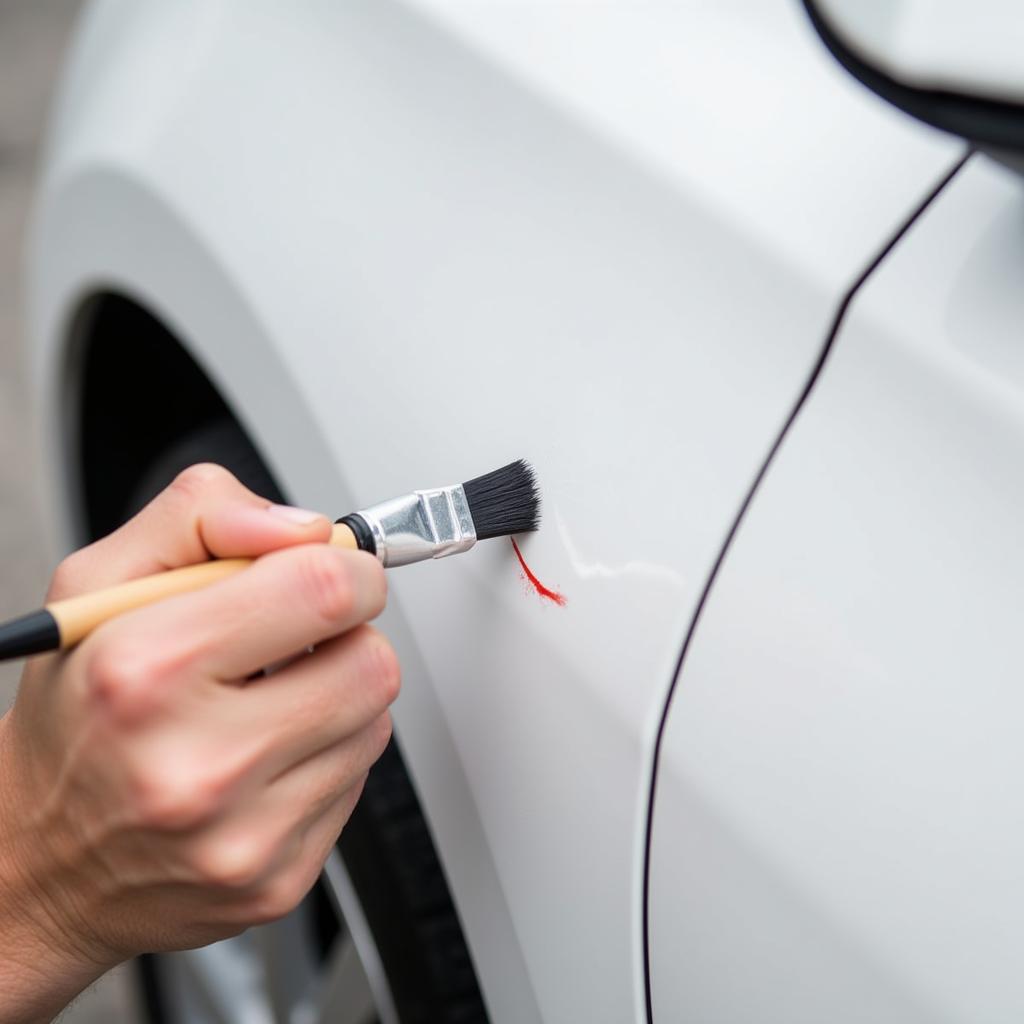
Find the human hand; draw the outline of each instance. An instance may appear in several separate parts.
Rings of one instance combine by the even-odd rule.
[[[364,624],[382,611],[386,592],[383,570],[371,555],[328,547],[329,520],[271,508],[218,466],[192,467],[119,531],[71,556],[57,569],[47,600],[54,600],[211,557],[262,556],[251,567],[206,589],[142,608],[105,623],[70,653],[45,656],[28,663],[14,708],[0,722],[0,1016],[2,1022],[46,1020],[101,972],[137,953],[199,946],[287,914],[308,891],[357,800],[368,769],[384,749],[392,729],[387,709],[400,688],[397,661],[385,638]],[[250,678],[264,666],[296,658],[272,675]]]

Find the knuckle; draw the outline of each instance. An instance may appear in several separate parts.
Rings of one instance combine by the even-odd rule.
[[[167,682],[188,671],[190,655],[186,650],[170,646],[163,647],[135,639],[128,635],[107,635],[102,630],[97,632],[86,665],[86,690],[94,705],[126,724],[145,717],[160,707],[169,692],[174,690]]]
[[[86,674],[87,691],[92,702],[120,719],[132,719],[143,716],[152,706],[158,672],[147,656],[123,641],[99,643],[89,658]]]
[[[250,888],[258,882],[268,868],[268,857],[262,844],[254,838],[247,837],[218,838],[197,846],[192,857],[192,869],[201,883],[207,887],[226,890],[240,890]]]
[[[324,546],[312,546],[302,552],[303,562],[302,570],[305,585],[316,613],[330,626],[337,626],[352,615],[356,606],[355,588],[349,567],[341,552],[334,551]]]
[[[293,871],[274,876],[263,886],[251,909],[251,917],[254,924],[266,924],[282,918],[296,908],[306,894],[312,883],[303,872]]]
[[[235,480],[232,474],[222,466],[212,463],[199,463],[190,466],[180,472],[168,487],[166,493],[173,498],[191,505],[204,493]]]
[[[57,566],[52,576],[47,597],[52,598],[62,595],[77,592],[84,574],[84,559],[81,552],[75,552],[62,560]]]
[[[214,820],[222,807],[226,785],[215,773],[187,767],[197,759],[183,756],[148,757],[145,763],[137,768],[132,779],[133,800],[137,818],[143,826],[157,832],[171,832],[191,830]]]

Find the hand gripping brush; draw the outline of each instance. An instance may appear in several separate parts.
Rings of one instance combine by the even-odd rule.
[[[329,544],[371,552],[388,568],[464,552],[480,540],[536,530],[539,523],[539,496],[533,471],[525,461],[520,460],[458,485],[412,492],[343,517],[334,526]],[[119,614],[166,597],[199,589],[246,568],[254,560],[243,557],[208,561],[132,580],[87,594],[53,602],[40,609],[0,625],[0,661],[73,646],[103,622]]]

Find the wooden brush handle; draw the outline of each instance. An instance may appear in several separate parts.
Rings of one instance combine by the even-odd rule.
[[[255,560],[250,558],[213,559],[212,560],[139,578],[101,590],[54,602],[45,606],[56,622],[60,633],[61,649],[73,646],[101,624],[114,616],[171,596],[200,589],[245,569]],[[329,543],[335,546],[350,549],[358,548],[355,536],[346,525],[334,525]]]

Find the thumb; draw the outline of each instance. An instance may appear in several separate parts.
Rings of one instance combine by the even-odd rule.
[[[106,537],[70,555],[59,565],[46,599],[55,600],[102,588],[119,582],[216,557],[254,557],[281,547],[329,540],[331,525],[329,519],[321,514],[273,504],[244,487],[228,470],[212,464],[198,464],[184,471],[133,518]]]

